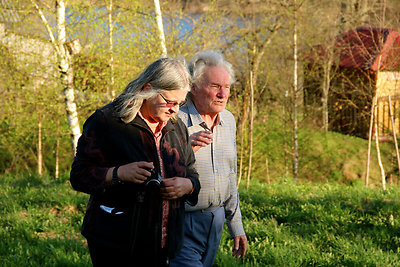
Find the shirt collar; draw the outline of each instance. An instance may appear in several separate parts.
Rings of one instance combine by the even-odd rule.
[[[192,125],[196,125],[205,124],[204,120],[203,119],[197,110],[192,99],[193,96],[189,93],[188,95],[188,99],[187,100],[186,105],[188,109],[188,114],[192,122]],[[217,117],[217,121],[216,125],[223,125],[224,123],[224,122],[220,112]]]

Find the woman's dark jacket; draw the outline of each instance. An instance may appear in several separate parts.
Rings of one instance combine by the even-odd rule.
[[[114,185],[106,185],[105,180],[107,170],[112,167],[139,161],[154,162],[155,169],[160,173],[158,156],[154,138],[150,129],[140,116],[136,116],[134,120],[127,124],[114,115],[114,102],[98,110],[88,118],[83,127],[83,133],[79,140],[76,155],[71,170],[70,181],[74,189],[90,194],[90,198],[88,204],[82,227],[82,234],[87,238],[106,246],[124,250],[130,253],[133,259],[139,260],[148,257],[157,257],[161,248],[162,200],[158,190],[148,190],[144,184],[127,183]],[[200,186],[197,173],[193,166],[195,160],[193,152],[188,140],[188,133],[186,127],[179,118],[177,121],[169,121],[162,130],[162,137],[160,143],[160,151],[166,178],[177,177],[188,177],[192,182],[194,190],[190,195],[186,195],[179,199],[169,201],[168,234],[167,251],[170,258],[175,257],[182,245],[184,221],[184,205],[185,201],[193,206],[197,203]]]

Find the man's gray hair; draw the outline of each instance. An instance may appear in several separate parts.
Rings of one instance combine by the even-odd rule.
[[[234,71],[231,64],[225,60],[221,54],[217,52],[213,51],[207,51],[203,52],[199,52],[195,54],[189,64],[189,71],[192,77],[193,84],[200,84],[204,71],[204,67],[216,66],[225,68],[229,75],[231,85],[235,82],[235,78]]]
[[[189,92],[191,85],[191,80],[190,75],[184,62],[173,58],[161,58],[151,64],[134,80],[130,82],[124,90],[114,101],[116,104],[116,115],[122,119],[126,123],[131,122],[136,116],[144,100],[148,99],[155,96],[160,93],[171,90],[183,90]],[[148,83],[152,84],[152,90],[146,91],[143,90],[144,86]]]

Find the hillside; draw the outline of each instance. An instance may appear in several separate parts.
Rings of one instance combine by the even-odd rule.
[[[299,182],[330,182],[335,181],[347,183],[364,183],[367,162],[368,144],[368,140],[333,132],[323,132],[319,130],[308,127],[300,127],[299,132]],[[284,128],[280,122],[279,118],[272,118],[263,124],[257,125],[255,137],[256,141],[254,156],[253,155],[254,165],[252,179],[263,182],[268,182],[268,176],[270,181],[276,181],[281,179],[292,173],[290,150],[291,140],[287,140],[285,145]],[[393,174],[393,181],[397,181],[398,177],[397,172],[397,163],[395,149],[392,142],[380,143],[381,156],[386,174]],[[370,184],[381,184],[381,179],[377,157],[375,141],[371,143]],[[286,139],[290,139],[290,133],[288,133]],[[268,171],[266,165],[266,159],[268,159]]]

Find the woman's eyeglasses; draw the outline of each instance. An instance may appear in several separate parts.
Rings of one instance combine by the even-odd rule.
[[[186,100],[179,103],[175,101],[173,101],[166,99],[160,92],[159,96],[160,95],[166,103],[165,102],[165,106],[171,108],[169,107],[173,107],[177,106],[182,107],[186,102]]]

